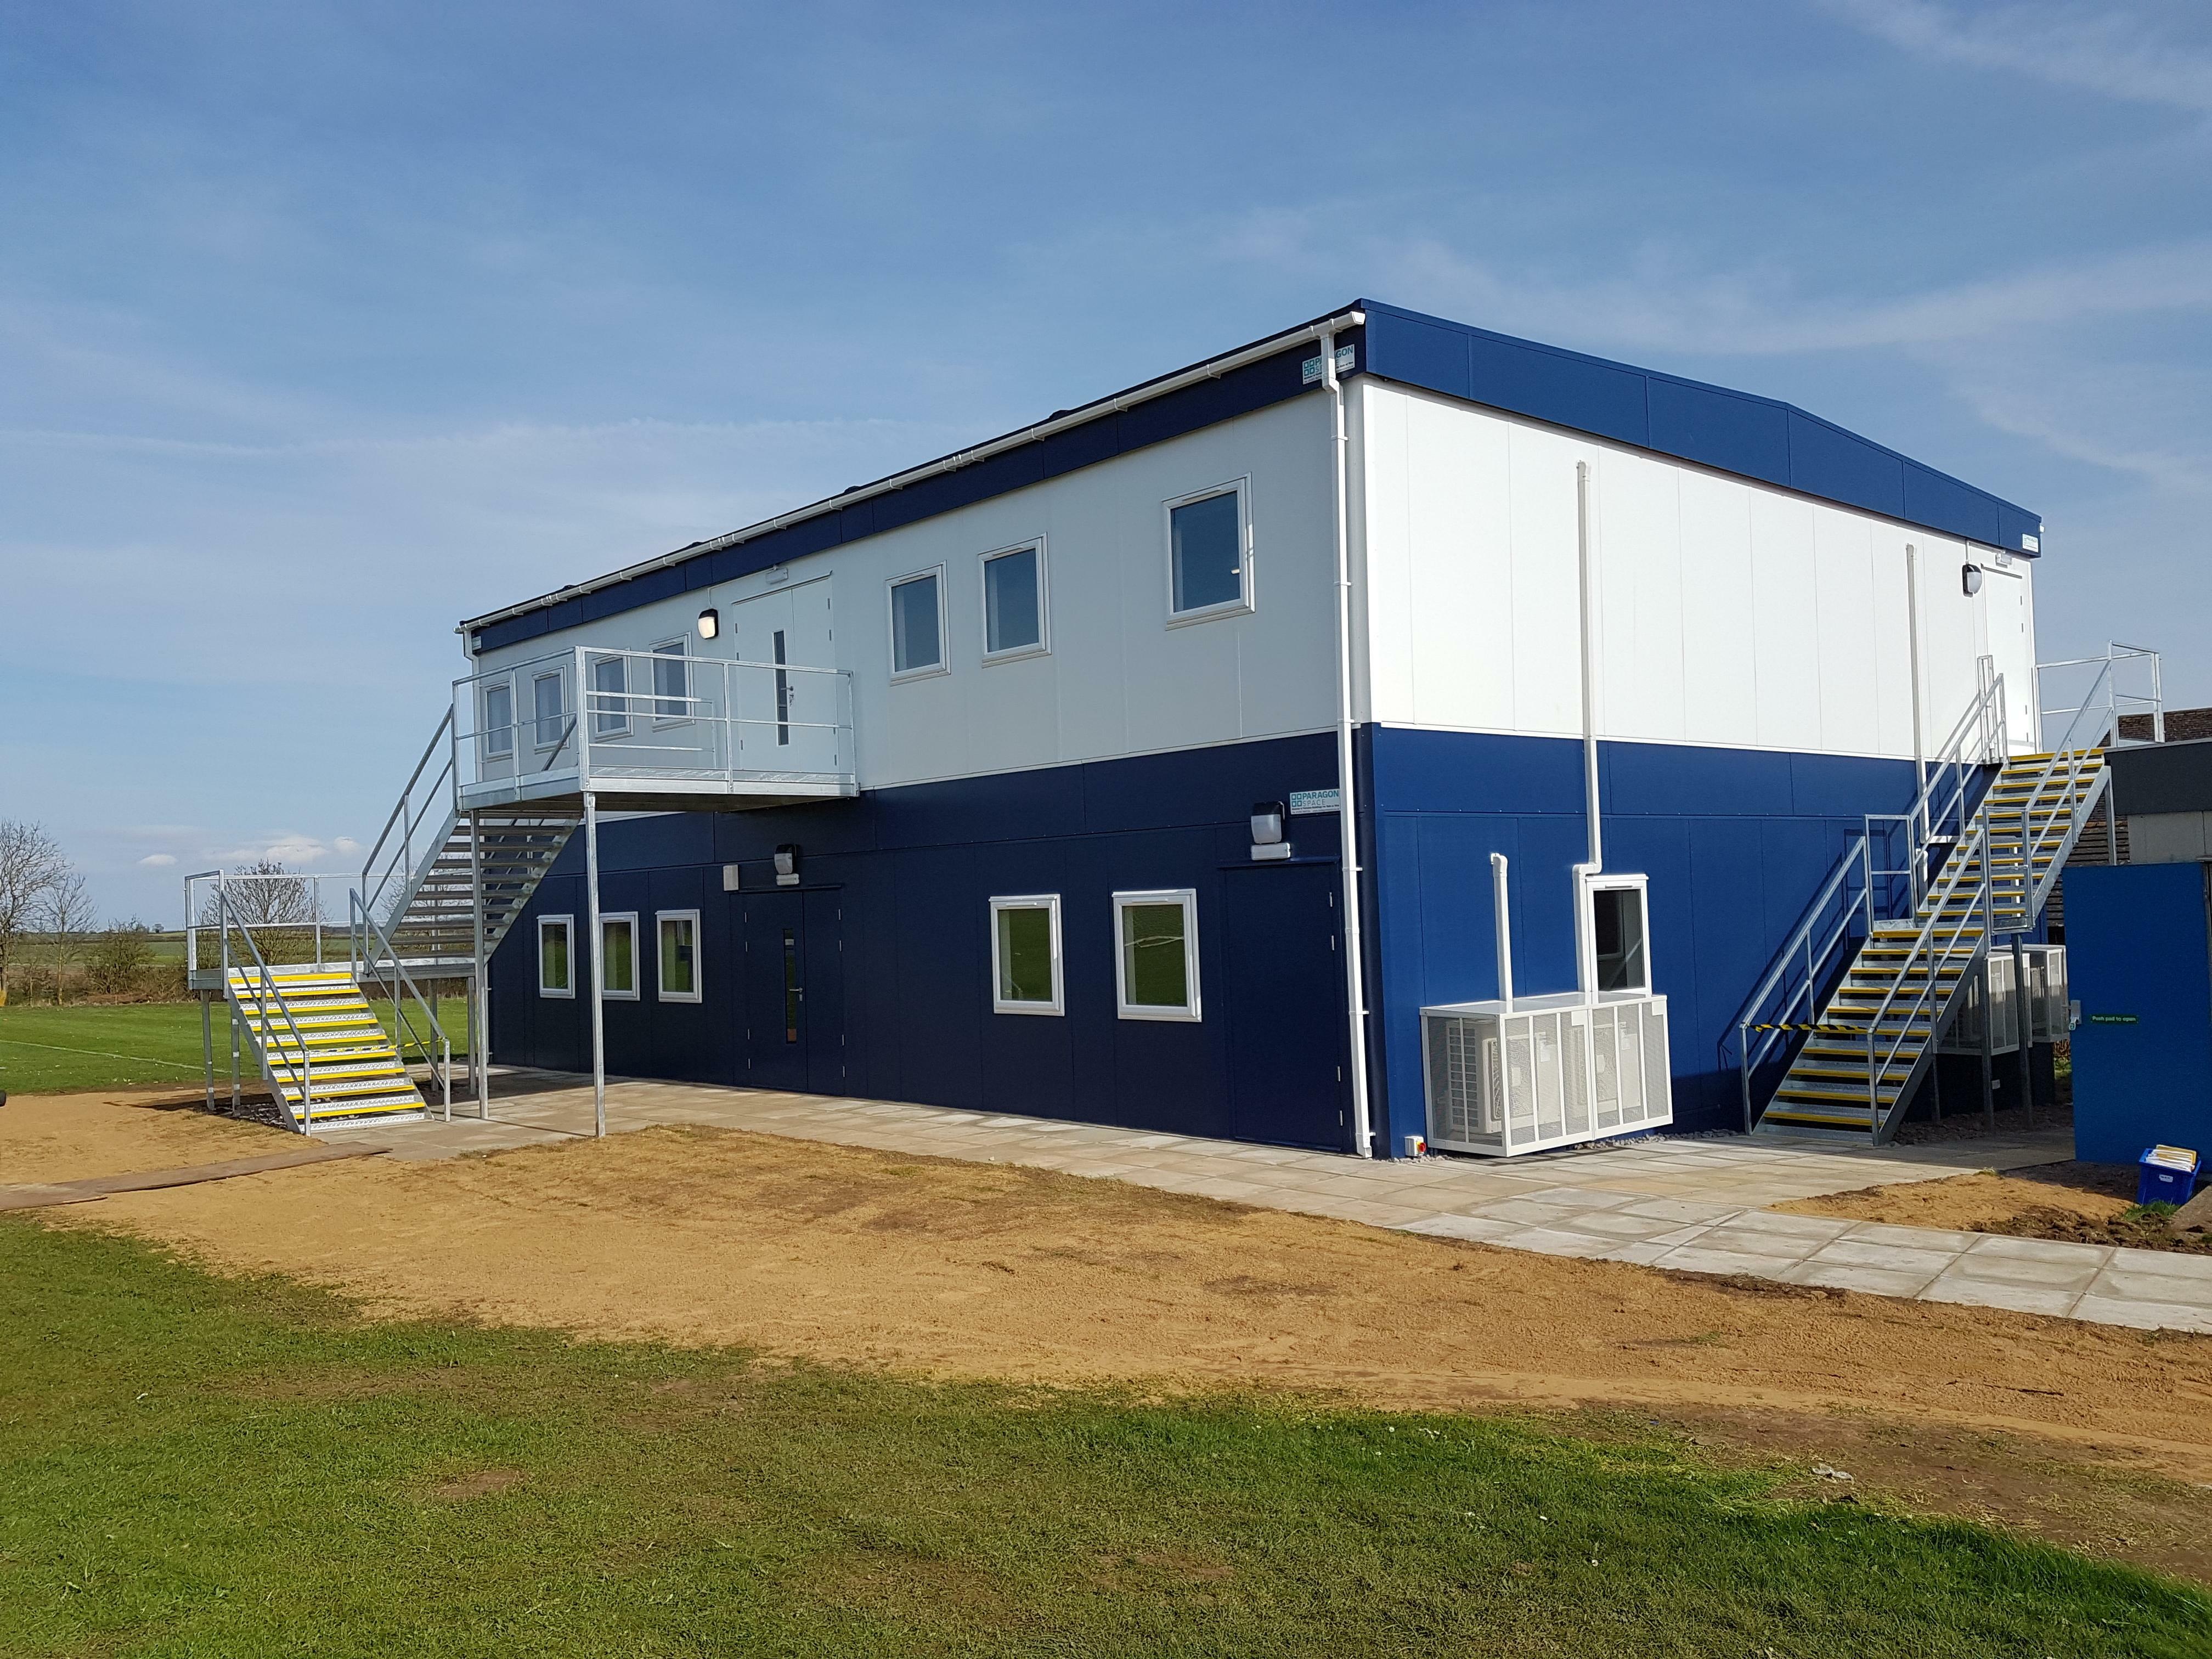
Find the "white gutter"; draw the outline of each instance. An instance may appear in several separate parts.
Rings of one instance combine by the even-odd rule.
[[[1580,664],[1588,859],[1572,866],[1579,990],[1586,1002],[1596,1002],[1595,945],[1588,884],[1603,871],[1602,831],[1600,803],[1598,747],[1595,714],[1595,655],[1593,645],[1593,574],[1589,544],[1589,463],[1577,462],[1577,517]]]
[[[1358,1157],[1373,1158],[1366,1037],[1368,1021],[1364,994],[1359,852],[1355,770],[1349,532],[1348,439],[1343,387],[1335,365],[1335,331],[1338,322],[1364,323],[1364,314],[1355,312],[1324,325],[1320,337],[1322,380],[1331,397],[1336,584],[1340,860],[1343,899],[1343,932],[1354,1143]]]
[[[819,515],[830,508],[853,505],[987,459],[1093,421],[1106,414],[1121,412],[1157,398],[1224,374],[1316,337],[1330,341],[1337,331],[1364,324],[1364,313],[1352,310],[1310,324],[955,453],[716,538],[460,623],[455,631],[464,634],[556,605],[744,542]],[[1334,386],[1333,355],[1324,350],[1326,383]]]

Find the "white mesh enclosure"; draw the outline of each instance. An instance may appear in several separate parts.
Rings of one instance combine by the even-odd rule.
[[[1492,1001],[1424,1009],[1422,1024],[1431,1144],[1438,1148],[1501,1156],[1540,1150],[1652,1127],[1672,1121],[1665,998],[1626,997],[1590,1006],[1572,995],[1520,1000],[1510,1015]]]

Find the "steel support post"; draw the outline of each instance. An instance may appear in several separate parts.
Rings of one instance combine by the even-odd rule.
[[[2027,994],[2027,985],[2025,951],[2020,935],[2013,936],[2012,950],[2014,979],[2015,1030],[2019,1080],[2027,1127],[2033,1127],[2032,1061],[2030,1037],[2030,1003]]]
[[[471,861],[473,944],[472,998],[470,1016],[471,1081],[480,1121],[489,1119],[489,1008],[481,823],[478,814],[472,811],[468,814]]]
[[[207,1109],[212,1113],[216,1106],[214,1051],[212,1046],[211,1012],[211,996],[204,990],[200,994],[202,1007],[202,1022],[206,1101]]]
[[[594,1103],[594,1134],[603,1138],[606,1132],[605,1079],[604,1042],[604,1000],[601,994],[604,969],[604,941],[601,924],[597,804],[595,793],[587,790],[583,794],[587,874],[587,923],[590,939],[591,982],[589,991]]]

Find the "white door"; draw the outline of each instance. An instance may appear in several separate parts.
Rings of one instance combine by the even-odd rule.
[[[841,682],[834,669],[830,580],[821,578],[738,604],[732,614],[732,649],[744,668],[733,668],[732,699],[738,710],[739,765],[752,772],[830,774],[850,769],[839,726],[846,717]]]

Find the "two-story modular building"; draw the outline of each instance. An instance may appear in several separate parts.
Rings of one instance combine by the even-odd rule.
[[[1972,710],[1984,763],[2037,747],[2033,581],[2042,526],[2035,514],[1788,405],[1363,301],[1271,338],[773,520],[468,620],[447,751],[453,810],[368,872],[375,900],[424,961],[488,956],[491,1055],[502,1060],[622,1074],[919,1102],[1396,1156],[1416,1137],[1498,1152],[1501,1115],[1542,1121],[1509,1149],[1659,1126],[1741,1125],[1747,1085],[1729,1053],[1747,1006],[1869,815],[1909,815],[1929,764]],[[1422,1017],[1472,1003],[1474,1024]]]

